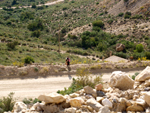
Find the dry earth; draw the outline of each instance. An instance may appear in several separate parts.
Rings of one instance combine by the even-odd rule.
[[[53,92],[55,92],[59,90],[63,90],[65,86],[66,87],[69,87],[72,81],[72,78],[77,76],[73,75],[72,75],[68,73],[68,75],[59,76],[55,77],[57,76],[43,78],[21,79],[1,79],[0,82],[0,98],[4,97],[2,96],[7,96],[10,92],[14,92],[15,93],[14,97],[19,101],[19,100],[23,100],[25,98],[36,98],[41,94],[47,94]],[[96,75],[100,75],[103,74],[103,79],[104,81],[108,81],[111,74],[111,71],[104,71],[104,72],[96,74]],[[140,72],[144,69],[139,69],[141,70],[126,70],[127,74],[132,75],[136,72]]]

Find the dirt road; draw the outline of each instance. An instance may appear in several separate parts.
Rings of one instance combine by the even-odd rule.
[[[57,1],[45,3],[46,4],[40,4],[36,6],[40,6],[47,5],[47,6],[56,4],[60,2],[63,2],[65,0],[57,0]],[[21,7],[18,8],[24,8],[33,7],[31,6],[23,6]],[[15,9],[17,7],[12,7],[10,8]],[[2,8],[0,8],[0,9],[4,9]]]
[[[7,96],[10,92],[14,92],[15,94],[14,96],[18,101],[23,99],[26,98],[36,98],[41,94],[47,94],[51,92],[56,92],[56,91],[64,89],[64,87],[69,87],[72,81],[72,78],[77,76],[73,75],[64,75],[62,76],[42,78],[23,79],[6,79],[0,80],[0,98],[4,97],[2,96]],[[103,74],[103,79],[104,81],[108,81],[111,74],[111,72],[107,73],[102,73],[101,74]],[[136,72],[140,72],[143,70],[134,71],[136,70],[132,71],[131,70],[126,73],[132,75]],[[99,74],[95,74],[97,75],[100,75],[100,72]]]

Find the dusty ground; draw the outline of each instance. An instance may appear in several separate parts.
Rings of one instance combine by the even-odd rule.
[[[58,77],[52,76],[54,77],[41,78],[23,79],[6,79],[0,80],[0,98],[4,97],[2,96],[7,96],[10,92],[14,92],[15,93],[14,97],[19,101],[24,99],[25,98],[36,98],[41,94],[47,94],[51,92],[56,92],[56,91],[64,89],[64,87],[69,87],[72,81],[72,78],[76,76],[74,75],[73,75],[67,74],[69,75],[59,76]],[[104,81],[108,81],[110,76],[111,72],[103,72],[103,73],[96,74],[98,75],[103,74],[103,79]],[[127,72],[129,75],[133,75],[136,72],[141,72],[143,69],[139,70],[135,70],[133,71],[131,70],[127,71]]]

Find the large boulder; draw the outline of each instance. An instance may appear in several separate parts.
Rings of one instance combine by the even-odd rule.
[[[115,87],[120,89],[121,90],[133,89],[134,82],[125,72],[119,71],[114,71],[111,75],[110,80],[109,78],[109,82],[108,82],[110,87]]]
[[[150,79],[150,66],[148,66],[137,76],[136,76],[135,80],[138,81],[144,81],[148,79]]]
[[[94,97],[96,98],[97,96],[96,90],[95,90],[89,86],[85,86],[84,89],[85,93],[90,94]]]
[[[64,96],[60,94],[56,93],[51,93],[47,95],[41,95],[37,98],[41,101],[44,101],[46,104],[51,103],[57,103],[55,104],[61,103],[66,100]]]
[[[96,110],[98,113],[99,109],[103,106],[95,100],[93,99],[88,99],[86,103],[86,104],[90,106],[95,110]]]
[[[13,112],[18,112],[16,113],[20,112],[28,110],[27,109],[27,105],[22,102],[16,102],[13,108]]]
[[[119,52],[124,50],[125,49],[125,45],[124,45],[120,43],[121,44],[117,44],[116,47],[116,51]]]

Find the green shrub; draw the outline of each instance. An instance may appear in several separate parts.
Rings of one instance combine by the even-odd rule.
[[[32,12],[22,12],[20,16],[20,20],[23,21],[27,19],[34,19],[34,13]]]
[[[36,20],[28,24],[27,28],[31,31],[39,30],[43,30],[44,28],[43,21],[41,19],[37,18]]]
[[[32,8],[36,8],[36,4],[34,2],[32,5]]]
[[[107,21],[108,24],[112,24],[113,23],[113,19],[111,19]]]
[[[125,20],[127,18],[129,18],[131,17],[131,12],[126,12],[124,16]]]
[[[28,104],[32,103],[30,102],[32,101],[26,98],[25,97],[22,101],[23,101],[23,103]]]
[[[89,70],[88,68],[81,68],[77,70],[77,75],[76,73],[77,79],[74,79],[74,77],[71,85],[67,90],[66,88],[63,90],[62,91],[58,90],[57,93],[59,93],[63,95],[68,94],[74,93],[75,92],[81,89],[86,86],[89,86],[93,88],[96,87],[94,86],[100,83],[102,83],[102,76],[98,76],[92,77],[94,76],[90,75]]]
[[[144,48],[142,44],[137,44],[136,47],[136,51],[140,53],[144,50]]]
[[[135,80],[135,77],[140,73],[136,72],[133,76],[132,74],[132,79]]]
[[[124,2],[128,2],[128,0],[124,0]]]
[[[34,63],[34,59],[30,56],[28,56],[24,58],[24,63],[29,64]]]
[[[41,33],[41,31],[40,30],[36,30],[32,32],[31,35],[33,37],[37,37],[38,39]]]
[[[150,52],[145,52],[145,55],[147,59],[150,59]]]
[[[18,44],[18,42],[16,41],[12,42],[10,42],[6,44],[6,45],[9,50],[14,49],[15,49],[15,48]]]
[[[144,18],[143,15],[135,15],[130,18],[132,19],[143,19]]]
[[[97,20],[92,23],[93,27],[98,27],[103,28],[104,27],[104,23],[100,20]]]
[[[1,111],[0,112],[3,113],[5,111],[12,111],[13,107],[15,103],[15,102],[13,98],[14,93],[11,92],[8,96],[9,97],[4,97],[1,99],[0,100],[0,107]]]
[[[133,54],[133,58],[136,59],[140,58],[145,57],[145,55],[142,51],[141,53],[136,52],[134,53]]]
[[[125,14],[123,13],[119,13],[118,16],[121,17]]]

